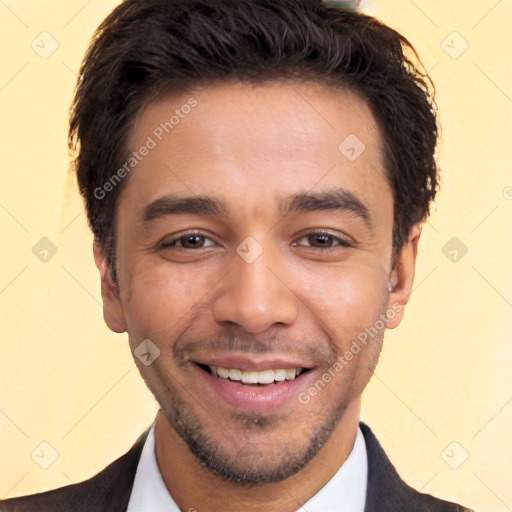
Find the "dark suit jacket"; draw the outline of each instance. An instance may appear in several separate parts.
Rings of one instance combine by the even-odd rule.
[[[138,463],[147,432],[140,437],[130,451],[115,461],[101,472],[87,481],[43,493],[11,499],[0,502],[0,512],[125,512],[127,507]],[[368,425],[360,423],[366,444],[368,456],[368,480],[365,512],[474,512],[469,509],[456,504],[440,500],[429,495],[420,493],[411,488],[401,479]]]

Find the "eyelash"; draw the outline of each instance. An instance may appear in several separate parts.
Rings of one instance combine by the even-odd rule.
[[[348,248],[353,247],[353,243],[352,243],[345,239],[328,232],[322,231],[312,231],[314,232],[309,232],[301,235],[298,239],[299,240],[306,238],[318,236],[322,236],[329,237],[338,244],[333,247],[324,247],[326,248],[318,247],[314,247],[310,246],[311,248],[319,250],[332,250],[337,247],[341,247]],[[295,246],[298,244],[295,242],[291,244]]]
[[[188,233],[182,234],[173,238],[162,243],[161,247],[165,249],[166,248],[176,247],[175,246],[174,244],[178,241],[179,241],[188,237],[200,237],[211,240],[210,237],[207,236],[201,233],[192,232]],[[182,247],[177,247],[187,250],[196,250]],[[201,250],[205,247],[200,247]]]
[[[330,238],[338,244],[333,247],[310,247],[314,249],[323,251],[326,250],[332,250],[338,247],[343,247],[348,248],[353,247],[354,244],[345,239],[328,232],[320,231],[313,231],[302,234],[297,240],[299,241],[305,238],[317,236],[325,236]],[[174,244],[179,241],[187,238],[188,237],[201,237],[205,239],[213,241],[211,238],[202,233],[190,232],[175,237],[162,243],[161,247],[165,249],[170,248],[177,247],[182,249],[194,251],[199,249],[203,249],[206,247],[199,247],[198,249],[181,247]],[[298,246],[296,241],[292,243],[292,246]]]

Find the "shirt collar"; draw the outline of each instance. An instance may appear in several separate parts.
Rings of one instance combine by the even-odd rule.
[[[319,492],[300,508],[297,512],[364,512],[367,482],[367,455],[365,441],[362,432],[358,426],[354,446],[348,458],[336,473]],[[153,424],[146,439],[136,472],[128,507],[126,512],[180,512],[179,508],[168,491],[164,483],[158,467],[155,451],[155,436]]]

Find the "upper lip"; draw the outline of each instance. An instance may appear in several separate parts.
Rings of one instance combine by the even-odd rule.
[[[223,368],[234,369],[260,371],[272,369],[300,369],[304,368],[309,369],[313,368],[313,364],[296,359],[292,359],[284,357],[260,358],[252,356],[230,354],[226,353],[209,356],[198,357],[193,360],[195,363],[208,366],[225,367]]]

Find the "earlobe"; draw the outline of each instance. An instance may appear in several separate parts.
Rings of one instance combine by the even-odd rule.
[[[410,229],[407,241],[400,250],[398,260],[391,272],[389,278],[391,289],[388,300],[388,308],[393,311],[393,316],[390,315],[387,322],[387,328],[394,328],[399,325],[403,317],[405,305],[407,304],[411,293],[414,279],[416,259],[419,239],[421,234],[421,224],[416,224]]]
[[[120,301],[118,288],[112,277],[112,274],[105,255],[104,250],[99,241],[95,240],[93,246],[94,259],[100,274],[101,284],[101,291],[103,306],[103,314],[105,322],[112,331],[118,333],[122,333],[126,331],[126,326],[122,306]]]

